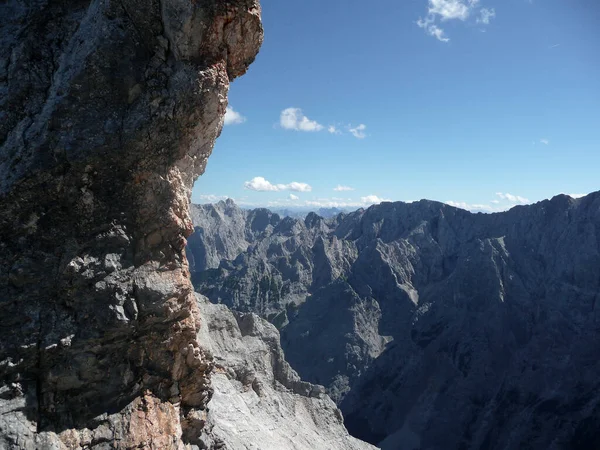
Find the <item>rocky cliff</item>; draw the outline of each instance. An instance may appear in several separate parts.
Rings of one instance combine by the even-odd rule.
[[[378,444],[385,449],[585,449],[600,448],[600,365],[596,356],[600,351],[600,316],[597,303],[600,298],[600,191],[578,200],[562,195],[549,200],[497,214],[474,214],[436,202],[387,203],[327,220],[313,214],[301,220],[271,216],[245,240],[246,249],[231,258],[222,252],[219,267],[208,265],[192,275],[196,287],[212,301],[225,303],[241,311],[253,311],[269,319],[280,328],[285,356],[304,379],[325,385],[343,410],[349,430],[356,436]],[[229,219],[234,205],[214,204],[211,218],[233,235],[244,236],[252,226],[247,220],[240,229]]]
[[[186,237],[193,231],[188,205],[193,180],[202,173],[222,124],[230,81],[245,72],[263,42],[260,9],[257,0],[129,0],[37,1],[9,0],[0,3],[0,320],[0,448],[136,448],[179,449],[197,443],[211,391],[208,376],[213,365],[196,338],[202,324],[191,285],[185,253]]]
[[[245,314],[232,312],[224,305],[215,305],[198,295],[199,307],[207,325],[201,328],[199,340],[214,358],[215,369],[211,379],[214,391],[206,421],[205,433],[202,437],[207,446],[220,445],[230,449],[290,450],[367,450],[376,448],[350,436],[344,427],[341,413],[331,399],[325,394],[323,386],[316,386],[302,381],[285,360],[279,341],[279,334],[272,324],[252,313]]]

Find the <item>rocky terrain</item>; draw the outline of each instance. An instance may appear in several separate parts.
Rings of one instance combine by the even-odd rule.
[[[305,380],[325,385],[342,410],[350,433],[387,449],[591,449],[600,447],[600,316],[596,301],[600,299],[600,191],[577,200],[564,195],[532,205],[516,207],[502,214],[474,214],[436,202],[386,203],[326,220],[312,213],[303,220],[281,217],[266,210],[243,212],[231,202],[193,208],[195,228],[187,252],[197,256],[192,277],[196,289],[215,303],[224,303],[241,312],[255,312],[279,327],[286,358]],[[195,242],[218,242],[209,258]]]
[[[204,437],[206,446],[223,445],[228,449],[297,450],[330,449],[365,450],[376,448],[350,436],[344,427],[341,413],[331,399],[325,394],[323,386],[316,386],[302,381],[285,360],[279,341],[279,334],[273,325],[254,314],[234,313],[224,305],[215,305],[198,295],[200,311],[206,325],[200,329],[199,340],[205,349],[213,356],[215,368],[211,378],[214,394],[209,405]]]
[[[193,230],[188,207],[193,180],[202,173],[223,123],[230,81],[246,72],[264,39],[257,0],[151,1],[124,0],[50,1],[7,0],[0,3],[0,310],[0,449],[116,448],[179,449],[196,444],[211,393],[209,374],[213,365],[196,338],[202,323],[191,284],[185,253],[186,238]]]

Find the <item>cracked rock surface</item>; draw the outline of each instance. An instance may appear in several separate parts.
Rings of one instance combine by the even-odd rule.
[[[198,330],[202,327],[185,257],[186,238],[193,230],[188,207],[192,182],[201,174],[222,127],[230,81],[245,72],[263,42],[260,9],[257,0],[85,0],[81,1],[7,0],[0,3],[0,281],[0,449],[121,448],[179,449],[195,445],[203,425],[202,413],[211,395],[209,376],[213,363],[197,341]]]
[[[232,450],[312,450],[319,449],[342,450],[375,450],[375,447],[350,436],[344,426],[342,416],[335,404],[325,393],[323,387],[303,382],[285,360],[279,341],[279,333],[273,325],[256,315],[233,312],[224,305],[215,305],[198,295],[201,316],[208,325],[200,329],[199,340],[213,356],[215,368],[212,377],[214,392],[208,411],[205,441],[205,445],[216,447],[220,445]]]

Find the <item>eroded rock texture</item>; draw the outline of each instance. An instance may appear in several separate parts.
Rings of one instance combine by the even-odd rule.
[[[180,448],[195,441],[204,421],[202,411],[211,395],[207,376],[213,365],[197,343],[197,331],[201,325],[192,290],[184,248],[192,227],[187,206],[193,181],[202,171],[222,126],[230,80],[244,73],[263,42],[259,6],[257,0],[123,0],[43,1],[8,0],[0,3],[0,330],[0,448]]]
[[[206,435],[202,437],[208,445],[222,445],[229,449],[292,450],[375,450],[375,447],[350,436],[344,426],[342,416],[335,404],[324,392],[324,387],[304,382],[285,360],[276,327],[253,313],[246,314],[233,312],[224,305],[215,305],[198,295],[201,314],[208,326],[202,327],[199,338],[202,343],[214,357],[215,368],[212,378],[214,393],[207,417]]]

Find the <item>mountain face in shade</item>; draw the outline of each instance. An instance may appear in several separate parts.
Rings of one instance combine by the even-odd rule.
[[[325,385],[342,410],[351,434],[387,449],[497,449],[600,448],[600,312],[596,302],[600,299],[600,192],[577,200],[564,195],[529,206],[519,206],[500,214],[474,214],[436,202],[386,203],[326,220],[312,213],[303,220],[282,218],[266,210],[242,211],[231,202],[191,208],[196,230],[188,242],[188,254],[199,254],[191,276],[196,289],[215,303],[224,303],[239,311],[254,312],[272,321],[280,330],[286,358],[303,379]],[[207,258],[202,242],[222,242]]]

